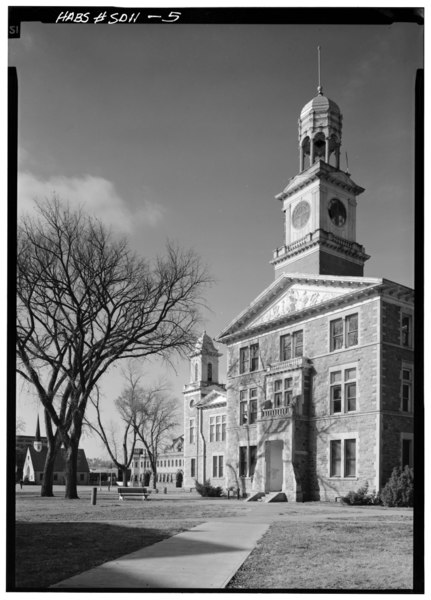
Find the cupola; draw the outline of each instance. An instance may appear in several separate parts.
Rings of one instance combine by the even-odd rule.
[[[298,122],[299,128],[298,136],[299,144],[300,163],[299,168],[301,172],[313,165],[318,159],[334,166],[339,170],[340,164],[340,152],[342,133],[342,115],[338,106],[335,102],[323,95],[323,88],[319,84],[318,89],[318,95],[311,100],[302,108]]]

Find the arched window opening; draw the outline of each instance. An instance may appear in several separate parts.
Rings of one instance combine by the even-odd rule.
[[[318,160],[325,160],[326,154],[326,146],[325,135],[321,132],[316,134],[313,140],[313,146],[312,150],[313,150],[311,158],[312,164]]]
[[[199,364],[195,363],[195,367],[194,378],[195,381],[198,381],[198,365]]]
[[[212,363],[208,363],[207,368],[207,379],[209,382],[213,382],[212,381],[213,374]]]
[[[300,156],[300,172],[306,169],[310,166],[310,138],[307,136],[303,141],[301,145]]]

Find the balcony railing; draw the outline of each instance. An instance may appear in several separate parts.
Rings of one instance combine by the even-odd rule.
[[[287,418],[292,417],[293,411],[293,406],[288,406],[286,407],[281,407],[262,409],[261,414],[261,419],[276,419]]]
[[[267,369],[270,374],[288,370],[293,370],[310,366],[310,362],[307,357],[301,356],[302,357],[297,357],[284,361],[277,362],[270,365],[271,366]]]

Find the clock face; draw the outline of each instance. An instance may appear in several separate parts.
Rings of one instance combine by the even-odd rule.
[[[344,225],[346,221],[346,210],[344,204],[338,199],[335,198],[330,201],[328,208],[328,213],[332,222],[337,226],[340,227]]]
[[[293,211],[292,216],[292,223],[295,229],[299,229],[305,226],[309,219],[310,215],[310,207],[309,203],[303,200],[298,203]]]

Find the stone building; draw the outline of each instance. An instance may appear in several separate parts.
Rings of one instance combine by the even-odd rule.
[[[172,484],[176,487],[182,487],[184,475],[184,454],[183,450],[184,444],[184,436],[180,435],[172,440],[163,450],[158,456],[156,461],[157,475],[157,483],[166,484]],[[141,485],[150,485],[152,474],[150,462],[145,448],[139,447],[135,449],[133,458],[130,467],[131,474],[130,479],[132,484]]]
[[[225,486],[226,472],[225,462],[227,435],[227,410],[225,385],[219,383],[219,360],[221,355],[216,348],[211,338],[204,332],[197,342],[190,358],[190,382],[184,387],[184,464],[185,468],[184,481],[185,487],[193,487],[196,480],[203,482],[210,479],[214,485]]]
[[[413,464],[413,397],[414,389],[413,290],[385,279],[364,277],[364,263],[369,257],[356,239],[356,217],[357,197],[365,190],[353,181],[349,173],[341,170],[339,157],[342,132],[342,116],[337,104],[325,97],[319,86],[317,96],[303,107],[299,121],[299,172],[278,196],[285,219],[285,237],[283,245],[274,251],[272,262],[276,280],[254,300],[218,337],[227,347],[227,393],[215,378],[211,382],[193,379],[193,364],[206,362],[205,353],[192,357],[192,382],[185,389],[185,423],[188,454],[186,458],[186,481],[195,478],[201,481],[206,477],[219,484],[219,472],[213,471],[207,454],[215,456],[206,443],[211,403],[216,399],[217,414],[226,415],[225,447],[216,449],[224,461],[224,486],[239,487],[245,495],[281,492],[291,501],[332,500],[368,482],[370,489],[381,489],[395,466]],[[207,343],[208,356],[214,357],[217,351]]]

